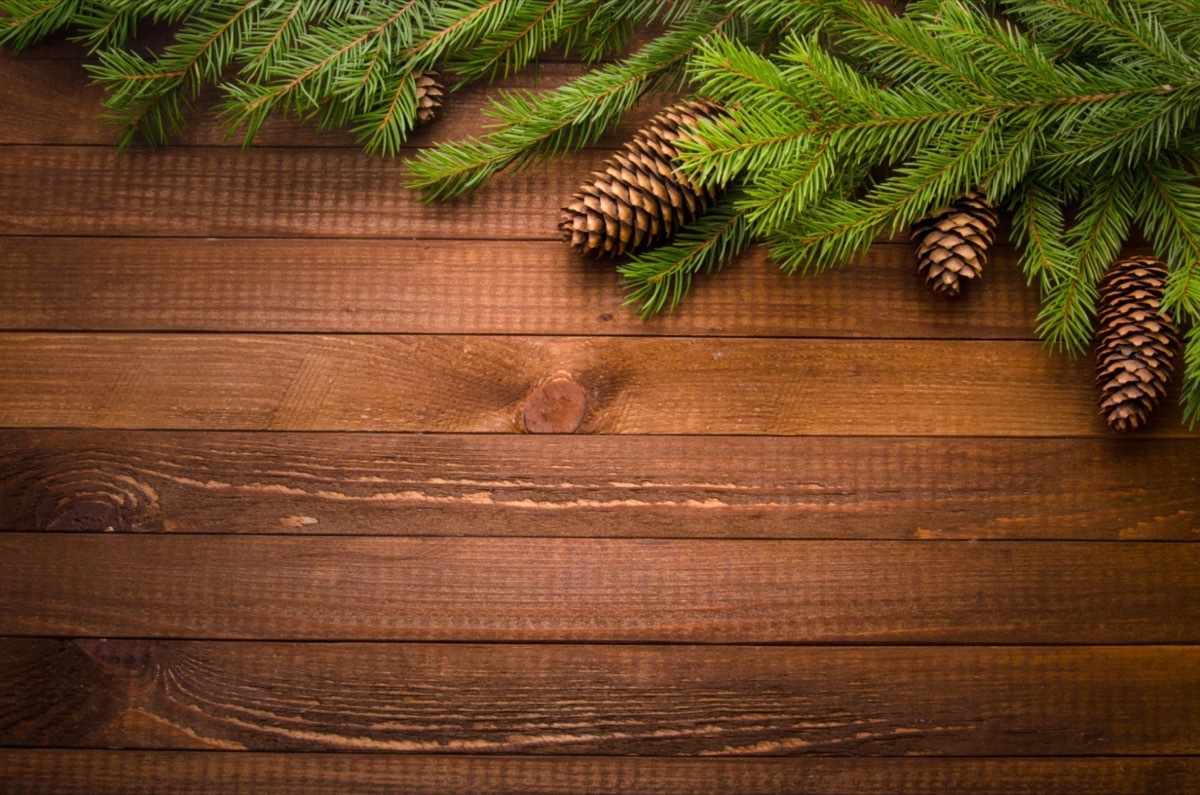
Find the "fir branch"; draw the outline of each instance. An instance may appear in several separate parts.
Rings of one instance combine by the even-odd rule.
[[[1185,317],[1200,317],[1200,188],[1193,177],[1172,162],[1155,161],[1147,164],[1142,172],[1146,178],[1138,214],[1142,226],[1154,246],[1156,253],[1167,262],[1169,270],[1162,308],[1181,322]]]
[[[325,123],[334,126],[348,123],[360,109],[373,103],[358,100],[365,96],[376,97],[389,90],[393,96],[405,89],[407,73],[387,75],[377,67],[380,57],[395,58],[409,47],[429,22],[430,9],[427,0],[410,0],[398,6],[386,3],[372,4],[366,13],[345,18],[332,18],[324,25],[313,28],[306,38],[306,47],[276,54],[267,69],[272,76],[272,80],[244,79],[225,84],[226,100],[220,107],[233,129],[244,128],[244,143],[249,144],[271,113],[278,110],[308,117],[325,107]],[[341,96],[342,102],[331,103],[332,98]],[[261,43],[253,41],[252,45],[256,50]]]
[[[624,278],[628,299],[626,303],[639,306],[639,314],[645,319],[667,310],[673,310],[688,291],[696,274],[714,274],[748,247],[753,238],[743,212],[738,206],[741,200],[740,192],[735,188],[722,198],[714,208],[677,235],[672,243],[633,257],[618,270]]]
[[[1008,202],[1012,215],[1012,240],[1022,251],[1022,266],[1029,284],[1037,283],[1044,293],[1055,283],[1067,277],[1074,267],[1074,263],[1064,239],[1065,226],[1063,213],[1064,199],[1057,191],[1031,178],[1011,193]]]
[[[120,50],[106,50],[100,53],[100,63],[88,68],[94,79],[110,90],[104,105],[114,112],[107,117],[121,127],[117,145],[126,146],[139,132],[152,144],[162,144],[180,128],[186,103],[195,96],[204,82],[217,79],[231,61],[242,39],[253,25],[260,0],[226,0],[212,4],[212,15],[192,17],[176,35],[175,41],[159,56],[151,60]],[[160,9],[157,13],[167,18],[186,12],[186,8]]]
[[[19,51],[73,24],[78,14],[92,9],[95,4],[84,0],[6,0],[0,6],[0,44]]]
[[[700,41],[719,32],[732,20],[729,15],[717,16],[720,9],[706,6],[696,12],[696,16],[676,23],[671,29],[625,60],[601,67],[556,89],[538,94],[530,92],[504,92],[486,113],[498,122],[483,138],[471,138],[427,148],[408,161],[409,185],[421,191],[424,201],[440,201],[471,192],[504,168],[524,168],[593,142],[618,121],[641,96],[681,69]]]
[[[1184,335],[1183,375],[1180,401],[1184,410],[1184,421],[1192,429],[1200,418],[1200,316],[1193,315],[1191,319],[1191,329]]]
[[[1127,171],[1109,177],[1089,191],[1078,212],[1075,224],[1066,239],[1070,242],[1069,259],[1070,265],[1053,278],[1043,296],[1044,307],[1039,316],[1039,333],[1052,348],[1060,348],[1077,353],[1086,350],[1092,341],[1092,324],[1097,298],[1096,286],[1105,271],[1117,257],[1128,236],[1131,222],[1135,215],[1138,189]]]

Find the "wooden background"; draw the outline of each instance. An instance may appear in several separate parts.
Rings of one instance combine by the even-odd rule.
[[[999,248],[982,284],[957,304],[935,301],[919,284],[908,245],[880,244],[861,266],[809,280],[786,280],[757,252],[708,281],[673,315],[641,324],[626,307],[611,265],[580,262],[554,238],[557,208],[611,147],[654,111],[651,104],[601,146],[442,207],[422,207],[401,185],[402,163],[362,156],[349,138],[275,121],[250,152],[229,145],[212,114],[200,114],[177,147],[116,152],[74,48],[51,45],[0,58],[0,636],[0,781],[5,792],[906,793],[1196,793],[1200,777],[1200,435],[1182,430],[1174,394],[1148,433],[1116,439],[1096,417],[1088,362],[1046,356],[1032,334],[1037,307],[1009,248]],[[464,91],[413,145],[477,131],[484,93]],[[553,85],[581,71],[579,64],[551,62],[507,86]]]

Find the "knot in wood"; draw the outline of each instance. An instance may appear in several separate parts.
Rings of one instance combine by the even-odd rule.
[[[46,523],[46,530],[58,532],[70,531],[75,532],[127,532],[132,528],[127,510],[113,499],[93,495],[87,498],[72,499],[60,508]]]
[[[539,386],[526,401],[524,411],[524,424],[527,431],[533,433],[574,433],[581,424],[586,411],[586,395],[582,387],[572,379],[565,377],[557,377]]]
[[[89,657],[107,669],[114,670],[136,675],[144,673],[150,669],[158,655],[158,644],[155,640],[133,639],[76,639],[75,644]]]

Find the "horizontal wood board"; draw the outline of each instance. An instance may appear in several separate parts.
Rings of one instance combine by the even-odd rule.
[[[220,643],[132,640],[2,639],[0,658],[13,676],[0,686],[0,739],[6,745],[258,750],[333,750],[425,753],[712,755],[969,756],[1195,754],[1200,748],[1193,717],[1200,706],[1200,650],[1196,647],[827,648]]]
[[[627,299],[614,264],[581,260],[559,241],[480,241],[348,240],[26,237],[0,237],[0,330],[357,332],[491,334],[775,336],[808,337],[1034,339],[1037,293],[1026,286],[1012,248],[998,248],[982,283],[954,302],[939,300],[920,282],[911,246],[878,244],[862,262],[842,270],[805,278],[785,275],[756,247],[718,275],[697,280],[692,293],[677,309],[643,323]]]
[[[1174,757],[1096,758],[754,758],[672,758],[472,756],[299,753],[197,752],[0,749],[0,766],[7,771],[11,795],[147,795],[186,791],[195,795],[266,795],[285,791],[299,795],[323,795],[332,790],[380,795],[402,791],[411,795],[611,795],[781,795],[800,791],[813,795],[943,795],[948,792],[970,792],[979,795],[1043,795],[1048,792],[1080,791],[1116,795],[1192,795],[1200,784],[1200,760]]]
[[[1200,643],[1200,544],[1129,542],[802,541],[440,537],[420,538],[0,533],[0,634],[338,640],[637,641],[732,643],[910,642],[931,643]]]
[[[0,529],[16,531],[452,536],[457,535],[917,539],[1200,540],[1200,446],[1194,440],[796,437],[492,436],[468,435],[17,430],[0,432]]]
[[[1107,436],[1096,409],[1089,364],[1050,356],[1035,342],[905,341],[424,335],[410,336],[358,335],[0,334],[0,426],[261,430],[508,432],[524,430],[527,400],[552,379],[570,380],[580,389],[580,432],[635,434]],[[1173,392],[1146,435],[1200,438],[1181,424]]]

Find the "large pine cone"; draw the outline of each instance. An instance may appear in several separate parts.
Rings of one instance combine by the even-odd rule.
[[[912,228],[911,236],[917,245],[916,252],[919,272],[927,284],[936,294],[947,297],[958,296],[965,281],[979,277],[987,259],[987,253],[994,240],[994,231],[998,223],[998,217],[994,209],[981,192],[972,191],[959,199],[949,207],[938,211],[916,223]]]
[[[417,100],[417,118],[419,123],[423,124],[429,122],[434,116],[437,109],[442,105],[443,87],[437,79],[437,72],[426,71],[413,73]]]
[[[1101,392],[1100,409],[1110,428],[1117,431],[1132,430],[1144,425],[1166,390],[1180,342],[1177,330],[1169,318],[1160,311],[1167,273],[1164,264],[1152,258],[1135,258],[1116,262],[1100,281],[1096,339],[1096,383]]]
[[[679,153],[674,144],[700,119],[714,119],[723,115],[720,107],[708,100],[689,100],[670,107],[655,117],[579,189],[569,205],[563,208],[559,225],[565,239],[581,254],[612,257],[639,251],[666,240],[711,207],[718,195],[717,189],[695,187],[675,172],[674,160]]]

